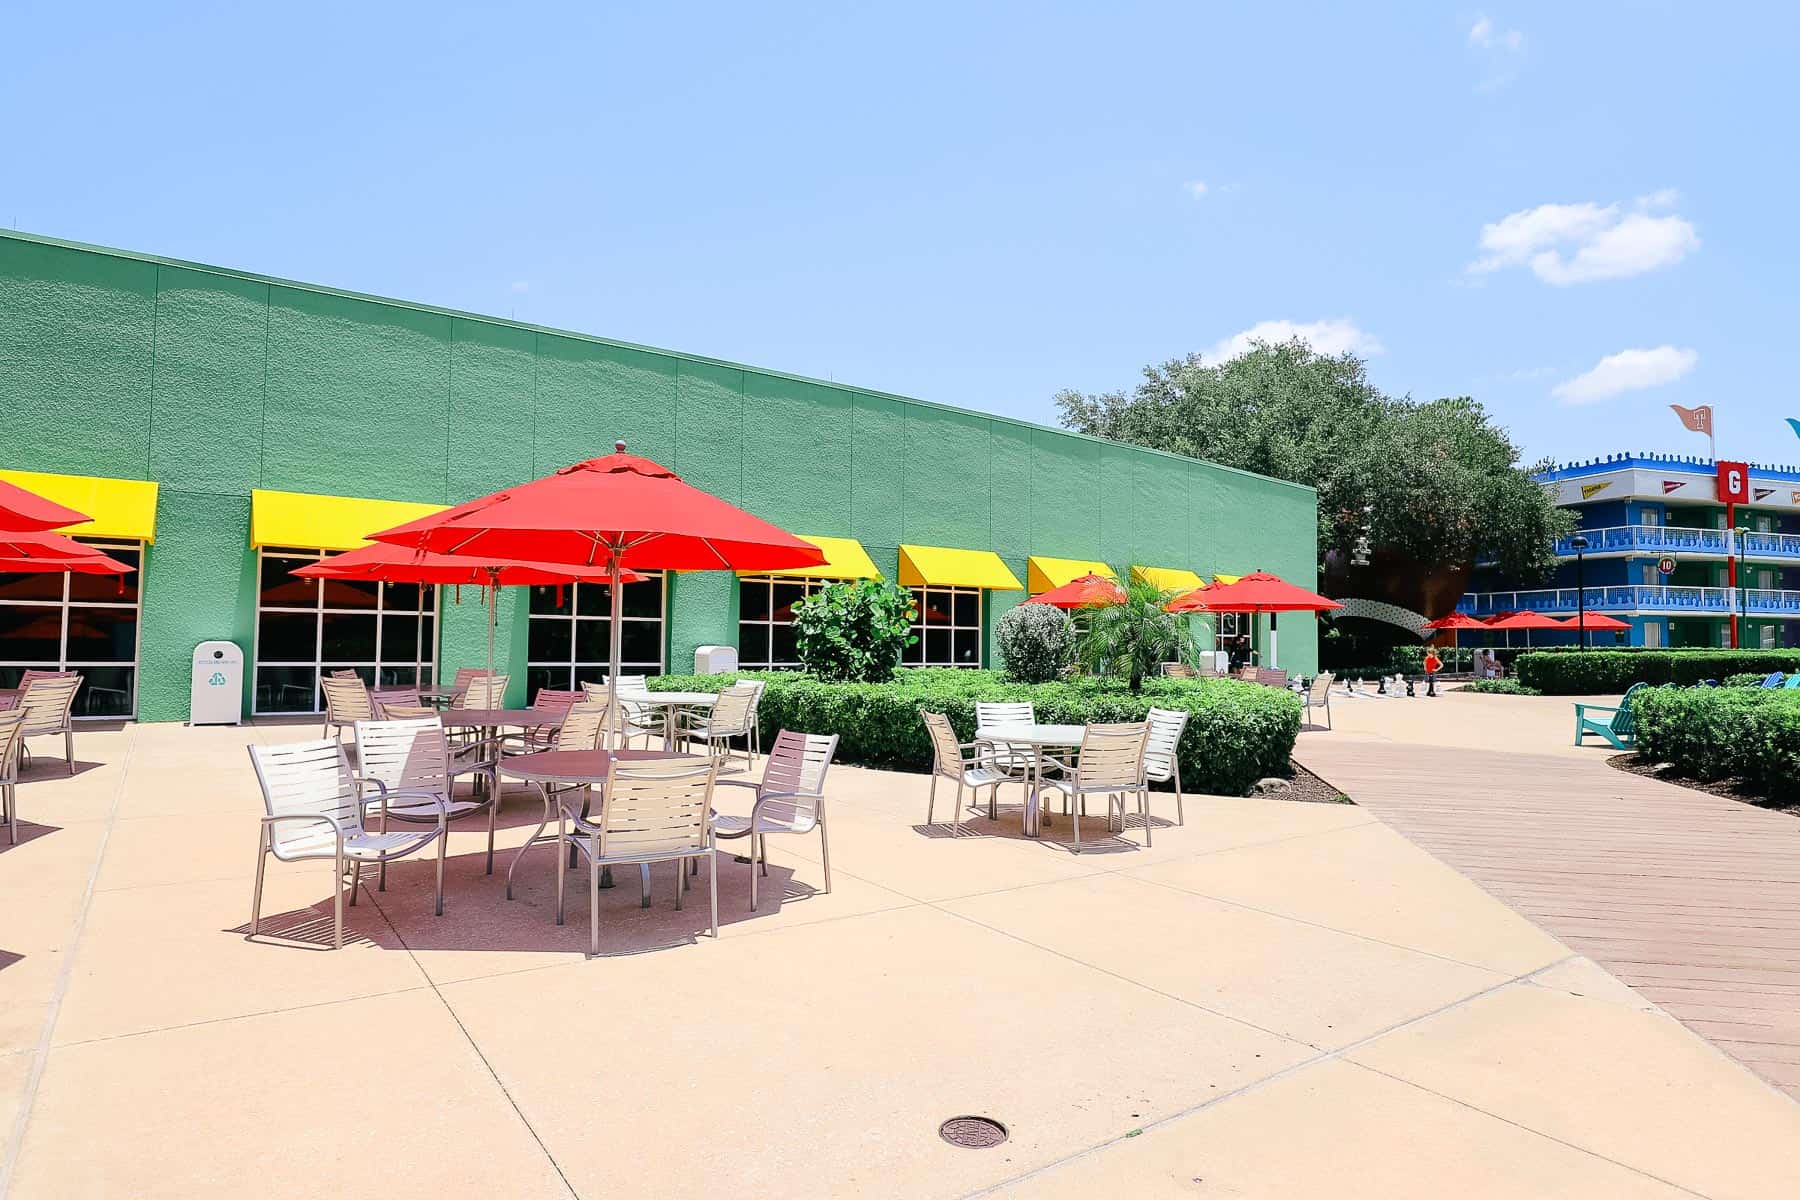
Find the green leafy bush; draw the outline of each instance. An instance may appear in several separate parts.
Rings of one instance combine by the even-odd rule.
[[[1025,683],[1045,683],[1060,678],[1074,658],[1075,635],[1072,621],[1062,610],[1047,604],[1023,603],[1007,611],[995,625],[995,639],[1009,679]]]
[[[859,765],[927,772],[933,757],[920,712],[923,708],[947,714],[962,742],[974,737],[976,701],[1032,700],[1041,722],[1074,724],[1143,720],[1152,706],[1187,710],[1192,715],[1177,750],[1186,791],[1241,796],[1260,777],[1286,776],[1302,713],[1298,696],[1284,690],[1226,679],[1176,680],[1153,677],[1135,694],[1120,683],[1087,679],[1034,685],[1007,682],[991,671],[906,668],[886,684],[830,683],[796,672],[746,672],[733,675],[665,676],[648,681],[657,690],[717,691],[743,677],[767,681],[759,713],[765,747],[782,728],[840,736],[839,761]]]
[[[793,607],[799,659],[810,673],[827,681],[879,682],[891,679],[905,647],[915,640],[909,629],[916,608],[910,592],[882,579],[867,579],[831,585],[814,592]]]
[[[1551,695],[1592,695],[1621,693],[1635,683],[1688,685],[1707,679],[1721,680],[1735,674],[1750,673],[1765,675],[1774,671],[1800,671],[1800,651],[1739,650],[1719,649],[1666,650],[1635,649],[1584,651],[1536,651],[1520,655],[1515,661],[1515,672],[1520,682]]]
[[[1514,679],[1501,678],[1473,680],[1456,689],[1461,691],[1490,694],[1520,695],[1537,696],[1543,693]]]
[[[1163,591],[1147,581],[1132,578],[1124,585],[1125,599],[1119,603],[1091,609],[1076,644],[1076,657],[1091,674],[1125,678],[1134,694],[1142,690],[1145,679],[1158,675],[1161,663],[1169,661],[1197,662],[1200,652],[1186,615],[1167,612],[1166,605],[1177,593]]]
[[[1744,672],[1727,676],[1720,681],[1723,686],[1738,688],[1761,687],[1766,677],[1766,673]]]
[[[1740,778],[1753,789],[1786,801],[1800,796],[1800,693],[1783,690],[1736,688],[1654,688],[1641,691],[1633,698],[1638,752],[1651,761],[1669,763],[1677,773],[1704,781]]]

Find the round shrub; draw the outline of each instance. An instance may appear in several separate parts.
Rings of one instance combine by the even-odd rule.
[[[1800,692],[1773,689],[1660,687],[1640,691],[1633,699],[1638,752],[1651,761],[1671,764],[1676,773],[1707,782],[1740,777],[1751,787],[1784,801],[1800,793]]]
[[[1025,603],[1008,610],[995,625],[995,637],[1009,680],[1026,683],[1044,683],[1058,679],[1074,659],[1074,632],[1071,620],[1062,610],[1047,604]]]
[[[830,585],[808,596],[793,607],[799,659],[810,673],[824,680],[878,682],[890,679],[905,647],[915,640],[909,629],[916,608],[910,592],[884,580],[868,579]]]

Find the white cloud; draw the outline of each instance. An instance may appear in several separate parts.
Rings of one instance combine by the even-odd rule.
[[[1664,345],[1649,349],[1629,349],[1604,357],[1590,370],[1556,386],[1551,393],[1566,403],[1576,405],[1593,403],[1625,392],[1658,386],[1672,382],[1688,374],[1698,362],[1698,353],[1691,349]]]
[[[1209,187],[1203,180],[1192,180],[1183,185],[1184,189],[1194,198],[1202,198],[1208,193]]]
[[[1516,266],[1528,266],[1540,280],[1558,286],[1634,276],[1673,265],[1700,247],[1700,241],[1692,224],[1678,215],[1653,215],[1647,209],[1668,207],[1680,198],[1672,188],[1639,198],[1633,211],[1624,211],[1619,204],[1547,204],[1513,213],[1483,227],[1479,239],[1483,255],[1467,268],[1477,275]]]
[[[1376,338],[1359,328],[1352,318],[1340,317],[1302,323],[1284,319],[1262,321],[1219,342],[1205,352],[1205,356],[1215,361],[1223,361],[1249,352],[1260,342],[1278,344],[1297,339],[1307,342],[1318,354],[1335,355],[1349,351],[1366,357],[1381,354],[1385,349]]]
[[[516,281],[511,284],[511,290],[515,293],[527,293],[530,289],[530,284],[526,281]]]
[[[1468,32],[1468,44],[1486,50],[1501,50],[1515,52],[1523,48],[1523,33],[1517,30],[1499,30],[1488,16],[1480,15]]]

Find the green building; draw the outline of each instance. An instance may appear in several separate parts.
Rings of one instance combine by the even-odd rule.
[[[1169,584],[1261,568],[1309,585],[1316,563],[1316,494],[1309,488],[995,416],[683,354],[233,271],[0,231],[0,475],[96,517],[70,531],[142,566],[125,578],[0,575],[0,686],[33,665],[83,671],[82,714],[185,720],[193,646],[229,638],[245,651],[245,714],[314,711],[320,671],[350,665],[372,681],[410,682],[417,654],[442,674],[483,661],[486,611],[475,591],[303,581],[288,574],[299,563],[359,544],[360,534],[608,452],[618,438],[698,485],[826,547],[834,577],[876,573],[920,590],[922,623],[915,661],[995,666],[994,621],[1027,594],[1095,561],[1133,566]],[[700,645],[737,646],[745,666],[792,660],[784,608],[818,579],[697,572],[628,586],[622,640],[634,671],[689,671]],[[604,588],[506,589],[500,598],[497,658],[520,702],[532,688],[601,678],[607,643]],[[1316,667],[1313,625],[1292,619],[1281,627],[1280,664],[1294,671]],[[1236,618],[1221,617],[1207,636],[1236,636]],[[1243,627],[1261,644],[1268,618]]]

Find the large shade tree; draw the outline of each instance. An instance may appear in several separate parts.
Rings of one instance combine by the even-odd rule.
[[[1186,455],[1316,487],[1318,492],[1320,555],[1349,554],[1367,521],[1374,546],[1416,562],[1449,565],[1490,558],[1510,574],[1542,577],[1555,563],[1550,543],[1574,522],[1529,475],[1548,464],[1521,465],[1519,450],[1477,401],[1463,396],[1423,402],[1386,396],[1369,382],[1363,361],[1353,354],[1324,355],[1297,341],[1259,345],[1239,357],[1211,364],[1196,354],[1145,368],[1143,380],[1130,391],[1089,395],[1066,390],[1055,397],[1066,425],[1081,432]]]

